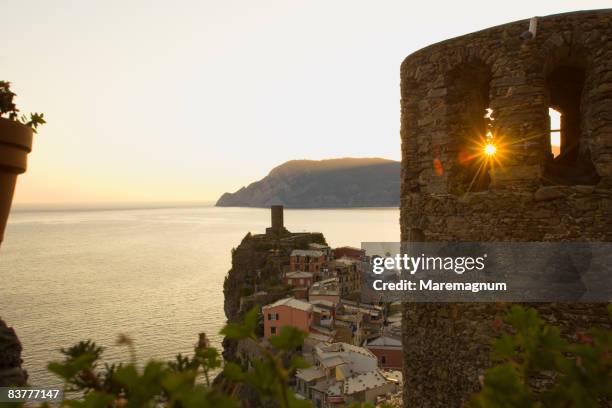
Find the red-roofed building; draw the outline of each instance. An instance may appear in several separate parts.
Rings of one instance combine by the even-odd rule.
[[[359,248],[348,246],[339,247],[334,249],[334,258],[337,259],[345,257],[350,258],[361,261],[365,258],[366,254],[365,250]]]

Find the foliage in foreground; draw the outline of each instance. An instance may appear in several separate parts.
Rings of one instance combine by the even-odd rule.
[[[296,352],[302,345],[306,334],[292,327],[284,327],[278,336],[270,338],[270,347],[261,346],[255,333],[258,325],[258,311],[255,307],[245,315],[242,324],[227,324],[221,333],[232,340],[253,341],[259,348],[261,359],[253,361],[249,370],[231,362],[223,363],[217,351],[206,345],[197,346],[193,357],[178,355],[174,361],[168,362],[149,361],[142,369],[137,366],[133,344],[129,338],[120,336],[119,343],[128,347],[132,357],[129,363],[108,365],[101,362],[102,348],[89,341],[81,342],[70,348],[61,350],[65,357],[63,361],[50,363],[48,369],[63,379],[66,391],[78,393],[83,398],[66,399],[61,406],[84,408],[129,407],[240,407],[241,403],[236,387],[213,383],[210,378],[213,372],[223,369],[224,378],[233,385],[240,384],[251,389],[259,400],[259,406],[271,401],[281,408],[313,407],[311,402],[297,399],[288,384],[294,370],[308,366]],[[486,371],[481,392],[475,395],[470,403],[471,408],[498,407],[599,407],[600,398],[612,398],[612,331],[593,330],[590,334],[580,334],[580,342],[572,343],[562,339],[558,328],[544,323],[534,309],[513,306],[505,318],[509,331],[493,342],[492,359],[500,364]],[[534,390],[534,381],[543,379],[547,384],[543,389]]]
[[[512,306],[504,321],[511,327],[508,333],[493,341],[491,359],[499,363],[486,372],[482,390],[471,400],[471,407],[477,408],[492,407],[570,407],[581,408],[600,407],[602,399],[612,399],[612,331],[594,329],[589,333],[578,333],[578,342],[569,342],[561,337],[559,328],[545,323],[534,309]],[[535,383],[540,385],[536,390]],[[612,307],[608,308],[612,315]]]
[[[310,407],[309,402],[297,400],[288,385],[289,377],[295,369],[307,366],[302,359],[293,355],[295,350],[303,344],[305,333],[291,327],[284,327],[279,335],[270,340],[272,348],[259,346],[263,359],[253,362],[252,370],[246,370],[234,363],[223,363],[217,350],[206,345],[196,346],[194,356],[190,358],[179,354],[174,361],[166,363],[151,360],[141,369],[137,367],[132,341],[123,335],[118,343],[129,347],[132,358],[130,364],[101,364],[102,348],[89,341],[80,343],[68,349],[60,350],[65,357],[64,361],[50,363],[48,369],[63,379],[66,391],[79,393],[84,398],[63,401],[63,406],[90,408],[119,407],[153,407],[163,405],[167,407],[240,407],[240,400],[221,385],[212,383],[212,373],[223,368],[224,377],[235,384],[246,384],[254,390],[262,402],[266,400],[278,401],[281,407]],[[228,324],[221,333],[233,340],[257,339],[255,334],[259,314],[255,308],[246,314],[241,324]]]
[[[220,333],[233,341],[252,340],[258,347],[262,358],[251,362],[252,366],[248,370],[235,363],[229,362],[223,363],[216,349],[205,346],[196,346],[195,355],[191,358],[179,354],[174,361],[166,363],[150,360],[141,370],[137,367],[134,348],[130,339],[124,336],[119,338],[119,344],[129,347],[132,361],[126,364],[102,364],[100,360],[103,350],[90,341],[82,342],[68,349],[61,350],[65,357],[64,361],[50,363],[48,369],[63,379],[66,391],[79,393],[83,398],[66,399],[61,406],[81,408],[132,407],[178,407],[182,408],[209,407],[241,407],[234,385],[248,386],[256,394],[260,406],[270,401],[283,408],[312,408],[310,401],[297,399],[289,386],[289,380],[296,369],[308,367],[307,363],[296,352],[303,344],[306,334],[292,327],[283,327],[278,335],[269,339],[270,347],[262,347],[255,333],[258,325],[258,308],[256,307],[245,314],[243,323],[229,323]],[[223,368],[223,378],[231,384],[213,384],[211,374]],[[204,381],[197,381],[203,377]]]

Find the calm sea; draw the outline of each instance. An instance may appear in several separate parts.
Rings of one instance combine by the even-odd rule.
[[[135,340],[139,362],[150,358],[171,360],[177,352],[191,353],[199,332],[206,332],[217,347],[221,340],[218,333],[224,322],[222,285],[224,277],[231,265],[230,252],[247,232],[262,233],[270,222],[269,210],[202,206],[176,208],[81,210],[13,211],[0,254],[0,316],[17,331],[24,347],[23,358],[33,386],[54,386],[62,384],[44,368],[49,361],[60,358],[59,348],[69,346],[83,339],[91,339],[106,348],[105,355],[109,361],[127,360],[129,355],[126,349],[114,344],[119,333],[127,334]],[[292,231],[321,231],[332,246],[348,245],[359,246],[361,241],[395,241],[399,239],[399,209],[285,210],[285,225]]]

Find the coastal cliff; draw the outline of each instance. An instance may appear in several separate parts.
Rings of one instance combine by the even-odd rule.
[[[288,270],[289,264],[289,255],[293,249],[307,249],[310,243],[327,244],[322,233],[290,233],[281,226],[277,232],[269,228],[268,233],[253,235],[249,232],[237,247],[232,250],[232,266],[225,278],[224,285],[224,310],[229,323],[238,321],[245,312],[256,305],[262,306],[288,296],[291,292],[291,288],[284,285],[281,280],[282,272]],[[226,360],[234,360],[236,353],[236,344],[226,339],[222,342],[224,350],[223,355]]]
[[[224,311],[229,322],[236,321],[244,311],[248,310],[250,301],[256,298],[275,297],[280,298],[288,293],[287,288],[282,285],[281,280],[282,272],[289,266],[289,255],[292,249],[306,249],[310,243],[327,244],[322,233],[288,233],[282,238],[273,237],[268,234],[253,235],[248,233],[237,247],[232,250],[232,266],[225,278],[224,285]]]
[[[9,327],[4,321],[0,319],[0,387],[4,387],[12,385],[22,386],[27,383],[28,375],[26,371],[22,369],[22,360],[21,356],[22,346],[13,328]]]
[[[217,202],[216,206],[266,207],[276,204],[283,205],[288,208],[339,208],[362,207],[382,207],[399,206],[400,186],[400,162],[377,158],[343,158],[326,160],[293,160],[276,167],[264,178],[232,193],[224,193]]]

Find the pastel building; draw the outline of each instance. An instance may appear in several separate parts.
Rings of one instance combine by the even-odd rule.
[[[291,286],[293,295],[297,299],[308,299],[308,289],[312,286],[313,280],[313,273],[309,272],[299,271],[295,271],[293,272],[287,272],[283,277],[283,283],[288,286]]]
[[[314,282],[310,288],[308,296],[310,302],[323,301],[327,301],[334,305],[340,304],[340,293],[339,286],[337,278],[330,278],[318,282]]]
[[[318,250],[304,250],[296,249],[291,252],[290,257],[290,271],[303,271],[310,272],[316,275],[318,275],[321,270],[325,268],[327,260],[326,257],[325,252]]]
[[[308,333],[313,319],[313,305],[301,300],[293,298],[285,298],[263,307],[262,312],[264,320],[264,338],[269,338],[280,333],[280,329],[285,326],[291,326]]]
[[[289,272],[284,275],[283,282],[286,285],[292,286],[298,288],[308,288],[312,285],[313,279],[313,275],[311,272],[297,271]]]
[[[361,286],[361,281],[359,272],[357,267],[358,265],[358,261],[352,258],[346,257],[342,257],[329,262],[329,269],[332,276],[337,277],[341,294],[341,296],[346,296],[360,291]]]
[[[364,343],[364,347],[377,357],[378,361],[379,367],[385,369],[390,369],[401,370],[403,365],[403,349],[401,339],[391,335],[387,334],[368,340]]]

